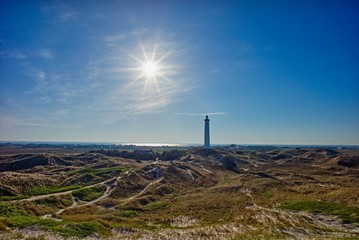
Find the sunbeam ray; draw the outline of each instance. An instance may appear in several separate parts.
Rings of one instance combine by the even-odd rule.
[[[166,74],[168,74],[166,70],[174,69],[173,65],[164,64],[166,59],[172,52],[172,50],[168,50],[161,54],[160,50],[161,44],[157,42],[153,45],[152,49],[149,53],[146,49],[148,49],[151,47],[147,47],[139,40],[140,55],[139,56],[132,53],[126,53],[129,57],[135,61],[136,66],[125,68],[122,70],[132,72],[137,75],[125,86],[128,87],[132,86],[142,80],[143,82],[141,93],[141,97],[143,98],[151,95],[155,93],[160,94],[162,90],[161,85],[166,84],[166,88],[172,85],[176,86],[175,82]],[[125,49],[124,52],[128,52]]]

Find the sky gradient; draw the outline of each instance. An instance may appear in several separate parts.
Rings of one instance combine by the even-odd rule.
[[[57,141],[203,143],[204,113],[210,113],[211,142],[226,144],[326,144],[359,145],[359,4],[354,1],[124,1],[14,1],[0,2],[0,141]],[[149,78],[144,72],[142,65],[147,62],[146,57],[157,63],[157,75]]]

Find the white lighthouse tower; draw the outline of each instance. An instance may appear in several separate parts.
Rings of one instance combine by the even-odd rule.
[[[210,148],[210,138],[209,125],[209,121],[210,121],[208,117],[208,115],[207,115],[204,121],[205,123],[205,127],[204,131],[205,129],[204,136],[204,148],[206,149]]]

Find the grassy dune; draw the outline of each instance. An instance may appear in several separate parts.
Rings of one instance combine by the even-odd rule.
[[[54,171],[53,177],[59,185],[29,187],[19,195],[6,197],[22,197],[70,191],[59,196],[55,194],[37,199],[26,201],[0,202],[0,236],[19,227],[19,231],[27,227],[39,229],[45,233],[58,234],[66,238],[73,236],[81,238],[91,235],[121,239],[125,236],[129,238],[158,239],[159,235],[166,239],[271,239],[354,239],[359,237],[359,230],[358,169],[336,165],[339,159],[346,159],[347,155],[322,149],[306,150],[284,149],[253,151],[241,151],[213,150],[209,152],[193,149],[180,159],[173,161],[145,161],[139,162],[114,158],[96,161],[96,155],[90,155],[91,163],[82,167],[71,166],[68,171]],[[47,171],[45,166],[41,171]]]

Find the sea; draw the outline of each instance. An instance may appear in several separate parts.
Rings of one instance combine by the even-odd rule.
[[[171,147],[198,147],[204,145],[199,143],[169,143],[161,142],[163,143],[157,142],[98,142],[64,141],[0,141],[0,144],[8,144],[6,143],[15,144],[24,144],[22,145],[31,144],[39,144],[62,145],[117,145],[130,146],[134,146],[145,147],[143,146],[152,147],[164,147],[162,146]],[[322,145],[312,144],[314,145],[306,144],[235,144],[215,143],[211,146],[236,146],[240,147],[257,146],[271,146],[285,148],[283,147],[294,148],[352,148],[359,149],[359,145]]]

